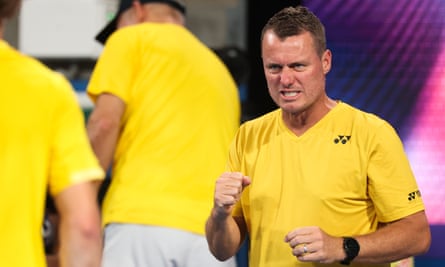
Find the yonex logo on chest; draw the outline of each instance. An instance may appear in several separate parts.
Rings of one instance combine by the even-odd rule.
[[[340,144],[345,144],[350,140],[351,136],[349,135],[337,135],[339,136],[334,139],[334,143],[337,144],[342,143]]]

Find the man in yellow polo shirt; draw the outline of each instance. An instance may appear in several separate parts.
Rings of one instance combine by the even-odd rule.
[[[264,27],[261,40],[263,66],[270,96],[280,108],[245,123],[240,127],[229,153],[228,172],[222,174],[216,183],[213,209],[209,217],[206,230],[209,246],[214,255],[221,260],[234,255],[245,238],[249,236],[249,263],[251,267],[279,267],[336,266],[347,265],[365,267],[389,267],[391,262],[426,252],[431,242],[431,236],[420,192],[399,137],[393,128],[381,118],[353,107],[339,100],[331,99],[326,92],[326,76],[331,67],[332,55],[330,50],[326,48],[326,39],[323,25],[315,15],[304,6],[285,8],[275,14]]]
[[[82,112],[79,106],[73,89],[65,78],[49,69],[37,61],[20,53],[3,40],[3,32],[7,18],[14,16],[20,5],[20,0],[2,0],[0,6],[0,185],[0,266],[21,267],[46,267],[42,230],[47,189],[53,197],[60,219],[59,234],[60,240],[59,257],[61,266],[99,267],[101,259],[101,240],[100,219],[97,201],[97,187],[92,182],[103,179],[104,173],[100,167],[88,141]]]

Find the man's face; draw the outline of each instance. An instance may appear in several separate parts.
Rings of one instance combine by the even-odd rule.
[[[270,95],[276,104],[285,112],[295,114],[299,114],[311,108],[317,108],[319,104],[322,104],[325,96],[325,76],[330,69],[331,63],[331,53],[328,49],[324,52],[321,58],[317,53],[312,36],[307,32],[289,37],[283,40],[279,39],[271,29],[264,34],[262,45],[262,58],[264,71]]]

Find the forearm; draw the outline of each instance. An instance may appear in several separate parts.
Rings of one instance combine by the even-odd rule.
[[[60,266],[65,267],[99,267],[101,263],[102,247],[101,229],[100,228],[99,218],[97,218],[97,223],[86,226],[81,224],[77,224],[62,221],[60,227],[60,234],[61,242],[59,251],[60,261]]]
[[[206,235],[207,241],[209,245],[209,249],[216,258],[222,261],[226,260],[236,254],[243,240],[243,236],[238,225],[232,216],[229,216],[225,218],[217,218],[214,208],[211,215],[207,221],[206,226]]]
[[[428,249],[430,245],[431,239],[428,222],[427,221],[424,212],[420,212],[401,220],[384,226],[372,234],[361,236],[357,236],[356,238],[360,244],[361,250],[354,262],[374,263],[393,262],[405,258],[425,253]]]
[[[102,247],[102,238],[101,221],[96,198],[96,192],[94,187],[90,181],[73,185],[64,190],[55,196],[55,201],[57,209],[59,213],[59,224],[58,228],[59,246],[58,254],[60,261],[60,266],[65,267],[100,267]]]
[[[310,226],[297,228],[289,232],[285,237],[285,242],[289,243],[293,253],[301,262],[312,262],[329,263],[340,262],[346,259],[347,251],[349,251],[349,261],[371,264],[377,264],[393,262],[402,259],[424,253],[428,250],[431,240],[429,226],[424,212],[420,212],[387,224],[374,232],[364,235],[355,235],[351,236],[358,242],[358,248],[353,240],[346,243],[346,250],[344,247],[345,243],[341,236],[331,236],[316,226]]]
[[[96,105],[93,111],[90,115],[87,124],[87,131],[93,149],[104,171],[107,171],[112,161],[115,149],[120,132],[121,123],[121,119],[124,113],[126,106],[124,102],[118,97],[112,94],[104,93],[97,96]]]
[[[113,123],[102,120],[95,120],[93,116],[90,120],[87,126],[88,134],[92,148],[95,154],[98,159],[101,166],[106,172],[111,164],[119,135],[119,125],[113,125]]]

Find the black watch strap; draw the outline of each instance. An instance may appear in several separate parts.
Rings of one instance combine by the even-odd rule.
[[[346,255],[346,256],[340,263],[344,265],[349,265],[354,258],[358,255],[360,250],[360,246],[356,239],[355,239],[351,237],[343,237],[343,248]]]

